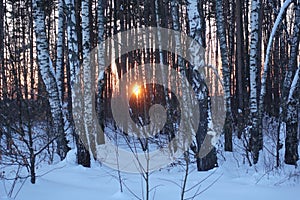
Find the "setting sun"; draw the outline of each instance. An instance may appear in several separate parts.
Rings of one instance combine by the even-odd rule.
[[[139,85],[135,85],[133,88],[133,93],[137,96],[140,94],[141,90]]]

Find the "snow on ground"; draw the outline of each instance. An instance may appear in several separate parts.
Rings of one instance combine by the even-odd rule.
[[[143,193],[145,190],[145,183],[140,174],[133,174],[121,173],[122,182],[124,192],[120,192],[120,186],[117,172],[107,167],[94,163],[92,168],[85,168],[75,164],[75,152],[73,149],[65,160],[54,165],[41,167],[37,172],[38,176],[36,185],[32,185],[28,179],[15,199],[20,200],[80,200],[84,199],[91,200],[114,200],[143,199]],[[226,199],[237,200],[270,199],[274,200],[293,199],[300,197],[300,191],[299,170],[292,167],[286,167],[278,172],[264,173],[256,172],[255,168],[250,168],[245,164],[237,163],[236,159],[228,153],[226,161],[221,161],[219,167],[207,172],[196,172],[194,165],[190,166],[190,173],[188,177],[188,184],[187,188],[193,188],[186,194],[186,198],[191,197],[196,193],[202,192],[193,199],[215,200]],[[178,165],[151,173],[150,177],[151,199],[159,200],[162,199],[180,199],[181,188],[185,167]],[[0,199],[5,199],[5,191],[3,181],[0,187]]]

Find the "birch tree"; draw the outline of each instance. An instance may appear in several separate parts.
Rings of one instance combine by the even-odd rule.
[[[226,36],[224,24],[223,7],[223,1],[221,0],[217,0],[216,3],[216,15],[217,31],[217,35],[220,43],[221,57],[222,64],[223,82],[225,101],[226,111],[226,115],[225,122],[223,130],[225,135],[225,151],[232,151],[232,126],[233,118],[232,120],[231,101],[231,94],[230,89],[231,91],[230,76],[230,71],[228,59],[228,48],[226,42]]]
[[[3,0],[1,0],[0,3],[0,73],[1,77],[0,82],[0,96],[1,96],[5,99],[6,94],[5,87],[6,89],[5,83],[6,83],[5,79],[6,79],[5,75],[4,64],[4,4]]]
[[[251,133],[251,148],[253,155],[253,160],[254,164],[257,163],[259,154],[260,147],[259,146],[260,140],[262,140],[262,138],[260,138],[259,129],[258,113],[257,90],[257,80],[258,72],[257,74],[258,66],[258,58],[259,28],[259,16],[260,4],[260,0],[252,0],[251,3],[251,31],[250,54],[250,114],[252,124]]]
[[[56,77],[51,59],[49,53],[49,46],[46,34],[45,27],[45,16],[43,6],[44,1],[40,0],[33,0],[33,17],[35,25],[34,26],[36,36],[37,54],[38,63],[41,75],[47,91],[48,95],[49,101],[52,117],[54,127],[53,128],[55,137],[57,137],[57,152],[61,159],[64,159],[69,149],[66,138],[64,130],[64,125],[62,107],[62,103],[60,100],[59,94]]]
[[[206,83],[205,85],[203,70],[204,61],[204,57],[201,57],[193,68],[192,77],[192,85],[196,95],[200,107],[199,110],[200,111],[199,126],[196,135],[196,151],[197,167],[198,171],[205,171],[213,168],[217,166],[216,148],[213,148],[210,153],[203,158],[200,158],[200,155],[199,155],[201,147],[208,132],[208,120],[210,109],[209,103],[208,89]],[[188,13],[189,27],[190,34],[204,49],[205,45],[205,25],[203,9],[204,7],[204,1],[200,0],[196,1],[188,1]],[[196,55],[194,56],[199,56],[204,53],[202,49],[192,49]]]
[[[284,160],[286,164],[297,165],[297,161],[299,160],[298,147],[299,140],[297,135],[298,129],[298,110],[300,94],[299,87],[300,89],[300,80],[299,76],[300,64],[297,70],[292,83],[291,88],[287,102],[286,126],[285,150],[285,158]]]
[[[296,64],[298,52],[299,42],[300,29],[299,25],[300,21],[299,19],[300,15],[299,10],[299,5],[295,5],[295,21],[294,25],[293,34],[291,42],[290,51],[290,56],[287,68],[287,72],[286,72],[283,84],[282,95],[282,103],[286,103],[288,96],[289,91],[293,78],[295,74],[297,64]]]
[[[71,77],[72,99],[72,111],[74,123],[76,145],[77,151],[77,162],[82,165],[86,167],[90,167],[90,155],[83,142],[87,143],[86,141],[82,141],[81,138],[85,138],[85,131],[84,125],[82,116],[84,115],[83,108],[84,104],[83,99],[83,95],[81,90],[75,89],[74,85],[80,85],[81,81],[81,75],[79,55],[78,40],[76,27],[77,27],[76,19],[75,0],[67,0],[65,1],[67,8],[67,19],[68,23],[67,30],[68,55],[68,60],[71,72]],[[79,137],[79,135],[83,135],[84,137]],[[73,111],[76,110],[76,112]]]
[[[65,41],[65,20],[64,9],[65,5],[64,4],[64,0],[60,0],[58,4],[58,28],[57,43],[57,47],[56,66],[56,75],[58,91],[61,103],[63,100],[64,93],[63,95],[64,90],[63,81],[64,83],[63,77],[64,79],[64,53],[65,47],[64,49]]]
[[[285,77],[283,92],[285,92],[283,95],[287,95],[286,92],[289,87],[290,88],[288,96],[283,96],[283,103],[287,102],[286,103],[286,114],[285,118],[286,126],[285,151],[285,163],[288,164],[296,165],[299,158],[298,149],[298,139],[297,135],[298,129],[298,110],[300,94],[299,88],[300,86],[299,73],[300,65],[295,73],[295,68],[297,61],[297,57],[299,52],[300,28],[300,1],[295,2],[295,17],[294,30],[291,45],[290,53],[290,57],[288,65],[288,70]],[[290,81],[292,77],[294,77],[292,82]]]
[[[105,72],[103,71],[102,70],[105,65],[105,61],[104,57],[105,55],[105,51],[103,47],[102,49],[102,44],[104,41],[104,36],[105,30],[104,25],[105,21],[104,14],[103,0],[98,0],[98,4],[97,8],[98,14],[97,18],[98,26],[98,74],[99,72],[98,81],[98,97],[97,101],[98,105],[98,115],[100,123],[101,124],[103,130],[104,122],[104,116],[103,101],[102,94],[104,90],[105,82]],[[103,141],[104,143],[104,139],[103,137]]]
[[[158,29],[157,33],[159,48],[158,46],[159,52],[159,60],[162,65],[163,62],[163,53],[162,48],[160,44],[161,44],[161,35],[160,30]],[[155,0],[155,15],[156,25],[159,29],[160,26],[160,22],[159,7],[158,0]],[[163,76],[162,78],[164,78]]]
[[[81,135],[86,138],[85,139],[89,147],[90,155],[93,155],[96,159],[96,154],[97,130],[97,126],[98,122],[94,119],[97,119],[95,113],[95,67],[92,63],[91,58],[90,37],[89,4],[89,0],[83,0],[81,6],[82,4],[82,33],[83,55],[83,83],[84,89],[83,93],[84,97],[83,96],[84,104],[84,121],[85,135]]]

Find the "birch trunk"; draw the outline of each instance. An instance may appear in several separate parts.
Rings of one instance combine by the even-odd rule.
[[[298,25],[297,27],[297,22],[300,23],[299,16],[300,18],[299,7],[300,6],[296,6],[295,9],[295,24],[294,28],[293,33],[290,50],[290,58],[288,64],[287,72],[286,72],[283,84],[282,93],[282,104],[286,103],[288,96],[289,91],[293,78],[294,77],[297,65],[296,62],[299,44],[300,27]],[[283,109],[285,107],[283,104]]]
[[[220,44],[221,55],[222,65],[223,81],[225,100],[226,111],[226,115],[225,122],[223,130],[225,135],[225,151],[232,151],[232,119],[231,102],[231,98],[230,87],[231,89],[230,80],[230,71],[228,59],[228,50],[226,42],[226,37],[225,32],[224,21],[222,0],[217,0],[216,3],[216,10],[217,30],[217,34]]]
[[[163,63],[163,53],[162,48],[160,44],[161,44],[161,34],[159,30],[159,28],[157,32],[158,36],[158,40],[159,48],[158,46],[159,52],[159,59],[160,63]],[[155,11],[156,25],[158,29],[160,26],[160,22],[159,9],[158,0],[155,0]]]
[[[97,131],[97,126],[98,122],[95,120],[97,119],[95,111],[95,67],[92,62],[91,58],[90,39],[90,35],[89,12],[89,0],[83,0],[81,6],[82,4],[82,33],[83,55],[83,83],[84,89],[83,93],[84,97],[84,116],[85,136],[88,143],[90,155],[93,155],[96,159],[96,153]]]
[[[204,57],[201,57],[196,66],[193,66],[192,85],[197,97],[199,104],[200,117],[199,118],[199,126],[196,135],[197,155],[199,155],[200,150],[208,131],[209,116],[210,116],[208,89],[205,84],[203,71],[202,66],[204,63]],[[204,49],[205,45],[205,23],[203,13],[203,0],[196,1],[188,1],[188,16],[189,20],[190,34]],[[208,155],[203,158],[197,157],[197,167],[198,171],[206,171],[211,169],[217,166],[216,148],[213,148]],[[198,49],[197,49],[196,52],[203,51]]]
[[[258,72],[257,74],[258,66],[258,58],[259,30],[259,16],[260,4],[260,0],[252,0],[251,5],[251,31],[250,54],[250,109],[252,125],[251,132],[250,131],[251,136],[251,140],[250,147],[252,151],[253,155],[253,160],[254,164],[256,164],[258,160],[260,147],[259,146],[260,140],[263,139],[259,137],[258,113],[257,90],[257,86]]]
[[[0,80],[0,87],[2,91],[0,91],[0,97],[3,97],[1,98],[6,99],[7,97],[7,87],[5,71],[4,66],[4,4],[3,0],[1,0],[0,3],[0,67],[1,79],[3,80]],[[1,84],[2,82],[2,86]]]
[[[297,165],[297,161],[299,160],[298,147],[298,143],[299,141],[297,133],[298,131],[298,110],[300,93],[299,89],[300,85],[299,80],[299,74],[300,64],[294,77],[288,99],[287,105],[286,126],[285,150],[285,158],[284,160],[286,164]]]
[[[65,34],[64,36],[65,30],[65,26],[64,5],[65,7],[64,2],[63,0],[60,0],[58,6],[58,13],[59,11],[58,18],[58,27],[57,44],[57,48],[56,67],[56,74],[57,84],[60,100],[62,103],[63,101],[63,96],[64,88],[63,84],[64,72],[64,56]]]
[[[105,54],[105,50],[102,45],[104,41],[104,15],[103,0],[98,0],[98,8],[97,6],[98,14],[98,63],[98,71],[99,75],[98,80],[98,97],[97,101],[98,105],[98,114],[100,125],[102,126],[102,130],[104,130],[104,112],[103,97],[102,97],[104,89],[105,83],[105,73],[103,69],[105,65],[105,60],[104,58]],[[102,143],[104,143],[104,136],[102,136]]]
[[[85,131],[82,117],[83,115],[83,95],[81,90],[74,89],[74,85],[79,85],[81,82],[79,55],[78,44],[78,39],[76,29],[77,25],[76,24],[75,3],[74,0],[67,0],[65,1],[67,8],[67,17],[68,25],[67,29],[68,41],[68,60],[70,68],[71,74],[71,79],[72,101],[72,113],[75,109],[77,113],[73,114],[73,118],[75,126],[75,136],[77,151],[77,162],[82,165],[86,167],[90,167],[90,156],[89,151],[85,148],[84,143],[87,144],[87,141],[82,141],[79,137],[79,135],[85,135]],[[84,136],[80,138],[85,138]]]
[[[298,149],[298,139],[297,135],[298,129],[298,116],[299,96],[300,98],[299,91],[300,86],[299,81],[299,74],[300,64],[295,74],[295,68],[297,61],[298,52],[300,36],[300,0],[295,5],[295,20],[293,36],[291,44],[290,57],[288,65],[288,71],[286,74],[284,83],[283,87],[283,109],[284,111],[283,116],[286,123],[286,128],[285,151],[285,163],[287,164],[296,165],[299,158]],[[289,95],[287,93],[289,87]],[[293,81],[291,81],[293,76]]]
[[[45,20],[44,10],[42,9],[43,1],[39,0],[33,0],[33,17],[35,25],[34,27],[36,35],[37,53],[38,63],[41,75],[47,91],[48,95],[51,112],[54,128],[55,137],[57,137],[57,152],[61,159],[64,159],[69,149],[65,135],[64,130],[64,124],[63,117],[62,106],[59,95],[56,77],[50,56],[49,54],[48,43],[45,30],[45,23],[44,18]]]

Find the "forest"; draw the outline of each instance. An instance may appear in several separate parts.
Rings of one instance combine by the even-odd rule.
[[[149,199],[152,194],[149,183],[152,172],[166,168],[175,170],[179,166],[184,169],[180,195],[182,199],[199,199],[202,193],[197,190],[192,198],[187,198],[190,169],[208,173],[228,162],[237,162],[242,169],[251,169],[263,174],[275,173],[292,177],[300,177],[299,165],[300,111],[300,0],[103,0],[0,0],[0,180],[6,184],[4,196],[15,199],[28,179],[30,183],[37,184],[40,174],[39,170],[65,161],[74,154],[74,164],[89,168],[103,165],[114,170],[120,186],[120,191],[126,190],[137,199]],[[121,173],[139,173],[145,182],[143,197],[139,197],[126,186]],[[296,171],[285,174],[285,167]]]

